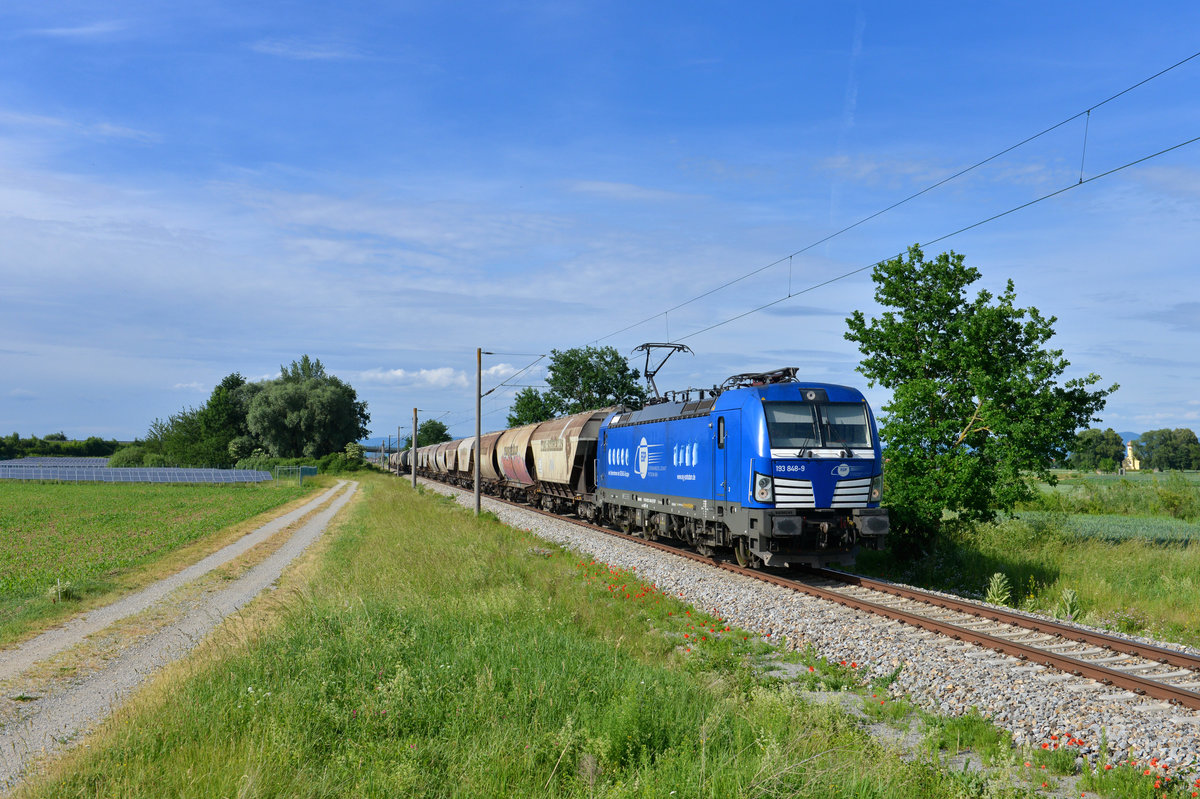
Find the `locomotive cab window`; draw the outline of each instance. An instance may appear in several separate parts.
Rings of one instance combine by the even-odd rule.
[[[869,425],[865,406],[860,403],[844,403],[814,404],[794,402],[768,402],[763,405],[767,423],[771,447],[778,449],[806,449],[820,447],[836,447],[848,449],[863,449],[872,447]]]
[[[849,449],[870,448],[872,444],[865,406],[858,404],[831,404],[820,407],[822,430],[827,446],[840,446]]]
[[[821,441],[812,405],[795,402],[771,402],[763,404],[772,448],[789,449],[802,449],[821,446]]]

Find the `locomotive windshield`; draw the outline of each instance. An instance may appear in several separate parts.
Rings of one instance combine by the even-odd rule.
[[[872,448],[872,442],[865,404],[857,403],[814,404],[795,402],[768,402],[763,405],[765,412],[771,447],[775,449],[806,449],[824,447],[837,447],[847,449]]]

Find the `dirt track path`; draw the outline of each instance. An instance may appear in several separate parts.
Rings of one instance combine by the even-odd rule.
[[[127,649],[101,669],[23,705],[19,718],[0,727],[0,793],[5,793],[16,784],[31,761],[64,748],[85,729],[106,717],[131,691],[161,667],[185,655],[228,615],[238,610],[278,579],[285,567],[322,535],[331,520],[356,492],[357,482],[342,482],[301,507],[278,518],[180,572],[108,606],[96,610],[0,654],[0,683],[16,678],[39,663],[82,642],[120,620],[163,604],[169,594],[237,557],[306,516],[312,514],[277,551],[228,584],[189,603],[183,615]]]

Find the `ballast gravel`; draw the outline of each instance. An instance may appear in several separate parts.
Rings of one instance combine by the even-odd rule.
[[[1104,735],[1110,762],[1156,760],[1174,770],[1195,771],[1200,765],[1200,713],[1143,697],[919,629],[725,571],[484,497],[482,504],[502,521],[613,567],[634,571],[644,581],[780,646],[802,649],[808,645],[830,661],[856,663],[867,679],[901,671],[888,690],[933,713],[955,717],[975,709],[1012,734],[1017,744],[1053,746],[1070,738],[1082,740],[1081,753],[1094,758]],[[456,497],[461,504],[473,508],[473,494],[424,480],[425,486]]]

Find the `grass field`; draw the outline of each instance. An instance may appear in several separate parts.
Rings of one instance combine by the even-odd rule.
[[[37,483],[0,480],[0,643],[10,640],[36,621],[71,613],[79,602],[114,590],[122,578],[220,530],[311,493],[314,489],[274,483],[223,485],[88,483]]]
[[[933,759],[907,759],[877,743],[841,708],[800,700],[793,689],[762,677],[758,663],[771,650],[752,636],[677,602],[631,574],[571,555],[486,516],[478,520],[443,498],[414,492],[401,481],[369,475],[349,518],[307,556],[299,578],[286,578],[271,600],[272,613],[241,634],[234,628],[164,677],[38,783],[17,794],[26,797],[242,796],[247,797],[543,796],[584,797],[937,797],[1025,795],[980,776],[940,768]],[[813,659],[814,679],[834,686],[857,682],[850,669]]]
[[[1131,472],[1124,475],[1059,472],[1056,486],[1042,484],[1040,498],[1023,509],[1075,514],[1104,515],[1162,516],[1200,523],[1200,472],[1173,472],[1167,473]]]

